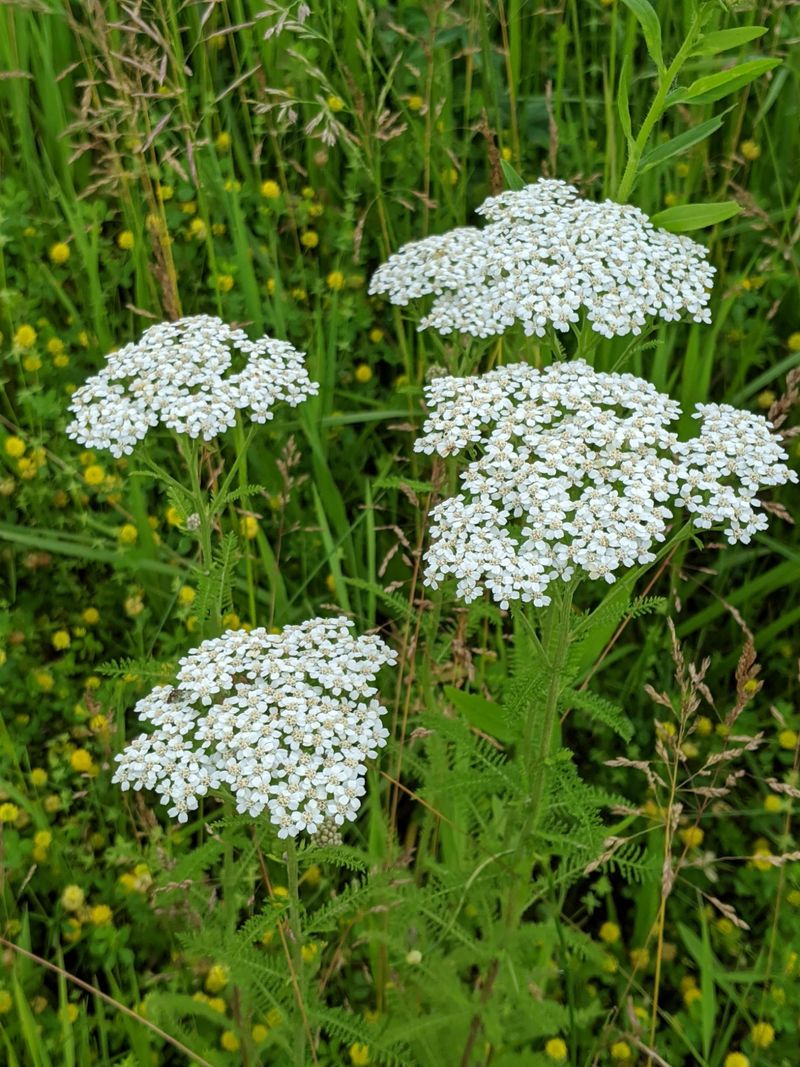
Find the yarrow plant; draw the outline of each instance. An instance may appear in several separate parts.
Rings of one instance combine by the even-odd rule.
[[[280,838],[295,837],[302,832],[330,837],[330,829],[355,818],[365,791],[366,761],[375,757],[389,735],[381,720],[385,709],[376,698],[375,677],[382,667],[395,663],[396,655],[377,635],[355,636],[352,622],[342,617],[333,619],[316,618],[272,634],[264,629],[230,631],[204,642],[180,660],[176,686],[159,686],[135,706],[137,717],[156,728],[135,738],[116,758],[119,763],[113,779],[125,789],[154,789],[169,808],[169,815],[184,823],[208,792],[227,787],[239,811],[256,818],[266,811]]]
[[[108,355],[104,368],[74,393],[70,406],[74,417],[67,429],[68,436],[88,447],[108,450],[118,458],[129,453],[159,423],[177,433],[208,442],[234,425],[238,411],[246,411],[253,423],[264,423],[273,417],[273,407],[281,400],[293,407],[318,392],[318,385],[309,378],[300,352],[287,342],[265,336],[252,342],[243,330],[233,328],[215,316],[201,315],[153,325],[137,340]]]
[[[481,450],[460,475],[461,491],[433,509],[432,544],[426,555],[425,582],[435,588],[446,578],[456,577],[458,595],[469,603],[487,590],[504,609],[513,600],[549,605],[551,583],[582,576],[614,583],[618,570],[655,561],[654,547],[665,539],[674,509],[684,507],[697,528],[723,527],[729,542],[748,541],[753,533],[767,527],[767,515],[759,508],[758,491],[798,479],[785,463],[786,455],[766,418],[723,405],[697,405],[700,435],[683,443],[670,427],[681,415],[680,405],[634,374],[598,373],[581,359],[538,370],[526,364],[507,365],[475,378],[439,377],[425,388],[430,412],[415,450],[445,456]]]
[[[489,221],[483,228],[460,228],[405,245],[377,270],[371,281],[370,293],[387,295],[392,303],[402,305],[433,293],[432,310],[420,320],[419,330],[430,327],[443,334],[456,332],[482,338],[501,334],[519,322],[527,335],[545,336],[549,326],[563,332],[580,322],[582,311],[594,331],[606,337],[640,333],[652,316],[674,322],[687,315],[696,322],[711,322],[708,304],[715,268],[708,263],[706,249],[689,238],[656,228],[639,208],[607,200],[599,204],[581,198],[575,188],[563,181],[542,179],[519,190],[488,198],[476,211]]]

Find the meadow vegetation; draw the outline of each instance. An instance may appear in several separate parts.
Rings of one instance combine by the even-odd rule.
[[[16,1067],[170,1064],[431,1067],[647,1064],[662,1067],[794,1067],[800,1038],[800,850],[793,806],[800,796],[797,491],[800,366],[800,21],[795,3],[636,0],[203,2],[168,0],[15,0],[0,7],[0,1062]],[[467,464],[478,472],[490,422],[518,401],[507,381],[595,389],[605,373],[637,376],[607,403],[611,422],[628,403],[649,431],[662,402],[682,443],[698,432],[695,404],[739,408],[709,440],[762,477],[760,519],[747,537],[727,517],[710,525],[649,512],[654,548],[606,567],[585,558],[522,602],[513,560],[494,585],[468,571],[469,537],[448,558]],[[659,228],[697,241],[700,285],[675,321],[647,314],[634,332],[592,329],[583,304],[572,321],[527,332],[518,320],[475,335],[421,328],[433,298],[391,302],[426,276],[418,265],[399,283],[390,259],[405,243],[488,222],[475,209],[542,178],[568,181],[586,201],[636,205]],[[210,315],[243,330],[231,370],[242,379],[229,394],[214,378],[214,411],[200,429],[192,406],[117,449],[71,424],[78,390],[110,360],[136,367],[164,397],[177,380],[165,346],[147,363],[131,345],[157,323]],[[217,690],[203,688],[226,667],[244,703],[266,655],[271,668],[314,679],[322,710],[307,731],[327,754],[337,707],[346,709],[351,774],[327,809],[304,781],[262,803],[254,763],[235,784],[225,777],[231,742]],[[218,760],[191,801],[175,787],[166,804],[120,756],[141,728],[146,734],[208,717],[218,731]],[[449,395],[471,374],[492,389],[452,418]],[[474,259],[448,244],[438,263],[467,273]],[[592,420],[553,455],[578,453]],[[281,738],[300,729],[290,694]],[[513,444],[528,430],[535,407],[522,407]],[[334,752],[312,786],[337,775]],[[713,470],[695,456],[689,481]],[[287,345],[246,348],[264,335]]]

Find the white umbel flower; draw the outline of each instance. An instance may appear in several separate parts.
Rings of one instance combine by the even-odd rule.
[[[768,520],[756,496],[760,488],[798,481],[797,473],[786,466],[787,455],[772,430],[772,424],[762,416],[724,404],[698,404],[694,416],[700,423],[700,435],[676,446],[681,502],[693,516],[693,523],[702,530],[721,525],[729,543],[749,542],[753,533],[767,528]]]
[[[253,422],[263,423],[273,417],[273,408],[280,400],[294,406],[318,392],[318,384],[310,380],[303,362],[304,356],[289,343],[267,337],[252,342],[242,330],[232,328],[217,317],[202,315],[156,325],[146,330],[139,340],[110,354],[103,369],[74,393],[69,407],[75,416],[66,431],[71,438],[88,447],[109,450],[116,458],[129,453],[150,429],[161,424],[179,433],[209,441],[235,424],[237,410],[246,411]]]
[[[682,414],[679,404],[632,374],[598,373],[582,360],[552,365],[541,371],[522,363],[501,367],[477,378],[436,378],[425,390],[429,414],[415,450],[447,456],[465,452],[472,458],[460,475],[460,492],[432,509],[431,546],[426,555],[425,581],[435,589],[445,579],[455,578],[457,595],[469,603],[487,591],[505,609],[513,599],[541,606],[550,603],[550,583],[580,575],[613,583],[619,570],[653,562],[657,543],[663,542],[676,508],[684,507],[700,529],[722,524],[730,541],[746,541],[767,522],[755,496],[760,488],[798,479],[783,462],[787,457],[764,417],[717,405],[697,405],[701,434],[683,443],[670,427]]]
[[[116,757],[118,766],[113,778],[124,789],[155,789],[173,817],[184,823],[209,790],[228,789],[235,799],[237,811],[257,818],[264,810],[282,838],[338,826],[355,818],[365,791],[366,761],[375,757],[389,735],[381,721],[386,709],[379,703],[373,683],[379,669],[396,661],[396,655],[378,636],[355,636],[351,621],[343,617],[332,619],[316,618],[274,634],[262,629],[229,632],[204,642],[180,661],[176,686],[159,686],[135,705],[136,715],[156,728],[137,737]]]
[[[656,316],[671,322],[687,316],[698,322],[710,322],[708,300],[715,270],[708,262],[706,249],[687,237],[656,228],[640,209],[608,200],[598,203],[581,199],[575,188],[560,180],[540,180],[521,189],[487,199],[476,211],[489,221],[482,229],[462,228],[405,245],[377,270],[370,283],[370,293],[385,294],[392,303],[405,305],[413,299],[433,294],[436,299],[418,328],[432,327],[442,334],[458,332],[482,338],[499,335],[518,322],[526,334],[544,335],[548,326],[565,332],[585,314],[594,331],[607,337],[640,333],[647,320]]]

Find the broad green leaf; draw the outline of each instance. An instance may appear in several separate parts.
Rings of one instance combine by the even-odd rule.
[[[698,79],[686,89],[678,89],[667,97],[667,106],[679,103],[698,104],[712,103],[741,88],[780,64],[780,59],[764,59],[743,63],[721,72]]]
[[[705,203],[681,205],[666,209],[651,217],[652,225],[677,233],[682,233],[714,225],[738,214],[741,210],[741,206],[732,200],[720,203]]]
[[[702,36],[694,48],[692,55],[713,55],[728,50],[736,48],[743,44],[759,38],[767,32],[767,27],[757,26],[741,27],[709,33]]]
[[[500,164],[508,189],[512,191],[519,191],[525,187],[525,181],[519,173],[506,161],[501,159]]]
[[[470,694],[451,686],[446,686],[443,691],[448,700],[457,708],[470,724],[485,733],[505,742],[514,742],[517,738],[517,734],[509,728],[502,705],[497,704],[475,694]]]
[[[622,0],[636,17],[642,29],[649,54],[655,63],[659,71],[663,71],[664,65],[661,44],[661,29],[659,19],[655,10],[648,0]]]
[[[721,127],[726,111],[694,127],[658,146],[644,156],[641,164],[640,173],[644,173],[667,160],[683,153],[693,146],[710,136]]]
[[[620,74],[617,93],[617,105],[620,121],[626,140],[629,145],[633,144],[632,126],[629,103],[629,87],[631,71],[631,58],[629,54],[623,62]]]

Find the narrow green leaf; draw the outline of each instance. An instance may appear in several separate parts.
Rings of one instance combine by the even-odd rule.
[[[712,103],[741,88],[780,64],[780,59],[764,59],[743,63],[721,72],[698,79],[686,89],[678,89],[667,97],[667,105],[671,106],[678,103],[699,104]]]
[[[450,701],[472,726],[493,737],[505,742],[514,742],[518,736],[515,732],[511,730],[503,711],[503,707],[478,695],[468,693],[447,685],[444,689],[445,696]]]
[[[681,154],[710,136],[722,126],[724,116],[728,110],[694,127],[654,148],[643,157],[640,169],[640,174],[645,172],[673,157]]]
[[[720,203],[706,203],[679,205],[662,211],[651,217],[652,224],[675,233],[682,233],[714,225],[738,214],[741,210],[741,206],[732,200]]]
[[[633,137],[629,101],[629,88],[631,72],[631,57],[627,54],[621,68],[617,92],[617,106],[622,130],[629,145],[633,145]]]
[[[501,159],[500,164],[508,189],[512,191],[518,191],[524,188],[526,183],[523,177],[505,160]]]
[[[652,5],[646,0],[622,0],[636,17],[642,29],[649,54],[660,71],[664,71],[664,64],[661,43],[661,29],[658,16]]]
[[[693,49],[692,55],[713,55],[728,50],[734,49],[744,44],[761,37],[767,32],[767,27],[757,26],[741,27],[726,30],[718,31],[703,35]]]

